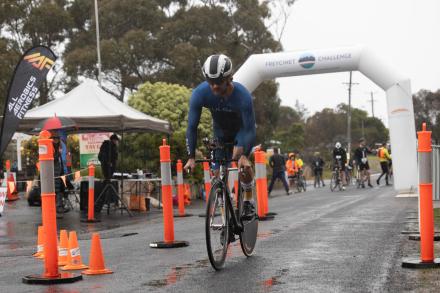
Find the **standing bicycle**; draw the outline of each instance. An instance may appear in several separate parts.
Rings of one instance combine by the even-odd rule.
[[[340,162],[336,162],[332,169],[332,176],[330,182],[330,189],[332,192],[338,189],[339,189],[339,191],[345,190],[345,189],[342,182],[341,173],[341,166]]]
[[[193,91],[190,100],[188,119],[188,126],[186,136],[187,147],[189,158],[184,168],[194,170],[195,164],[195,153],[197,141],[197,130],[203,108],[207,108],[211,112],[213,123],[214,136],[219,143],[233,145],[232,149],[215,149],[215,157],[224,157],[228,160],[238,161],[239,177],[243,191],[243,213],[245,218],[255,217],[255,207],[252,194],[253,171],[248,157],[254,144],[256,135],[255,118],[251,94],[242,84],[232,81],[233,68],[231,60],[222,54],[208,56],[202,67],[202,72],[206,80],[197,86]],[[216,178],[221,178],[220,162],[213,162],[212,167]]]
[[[295,176],[295,184],[298,192],[306,191],[306,188],[307,184],[305,178],[303,174],[303,169],[301,168],[299,168]]]

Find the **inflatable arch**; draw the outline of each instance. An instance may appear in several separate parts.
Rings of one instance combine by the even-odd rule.
[[[418,182],[416,148],[416,135],[414,121],[414,114],[410,84],[410,80],[406,77],[393,70],[368,49],[362,46],[341,48],[261,54],[251,55],[239,69],[234,76],[234,80],[243,84],[250,92],[254,91],[262,81],[279,77],[283,77],[316,74],[349,71],[359,71],[379,86],[386,92],[387,100],[387,106],[393,161],[394,187],[399,193],[412,192],[417,188]]]

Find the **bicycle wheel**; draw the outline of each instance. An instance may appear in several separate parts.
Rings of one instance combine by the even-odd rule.
[[[338,179],[336,173],[333,173],[332,177],[331,178],[330,184],[330,188],[332,192],[337,188],[338,183]]]
[[[295,180],[295,184],[297,191],[297,192],[301,192],[302,191],[301,180],[298,176]]]
[[[243,252],[249,258],[253,253],[255,246],[257,237],[258,227],[258,218],[256,215],[253,219],[249,220],[242,220],[241,217],[237,217],[241,223],[243,227],[243,231],[239,234],[240,241],[240,245]],[[241,187],[239,187],[240,191],[238,195],[237,201],[238,201],[236,212],[238,215],[242,215],[243,209],[243,191]],[[240,186],[240,182],[239,185]]]
[[[302,187],[304,192],[306,192],[306,189],[307,183],[304,177],[302,177]]]
[[[212,185],[207,206],[205,227],[207,251],[210,262],[212,266],[215,270],[219,270],[223,268],[229,243],[228,239],[229,233],[229,210],[225,206],[225,196],[226,196],[224,183],[220,181],[215,181]]]

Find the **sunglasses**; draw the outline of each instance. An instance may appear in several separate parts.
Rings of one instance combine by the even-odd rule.
[[[207,82],[211,85],[221,85],[228,79],[223,78],[219,78],[217,79],[208,79]]]

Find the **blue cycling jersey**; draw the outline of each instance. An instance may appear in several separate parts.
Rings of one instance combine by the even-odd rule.
[[[214,136],[221,141],[228,143],[232,142],[237,146],[241,146],[244,150],[244,154],[249,155],[255,140],[256,133],[255,124],[255,117],[253,109],[252,97],[248,90],[241,84],[237,82],[233,82],[234,88],[231,95],[226,97],[217,96],[213,94],[209,84],[205,81],[195,88],[192,93],[188,117],[188,126],[186,136],[188,153],[190,157],[194,157],[197,140],[197,129],[203,107],[207,108],[212,113]]]

